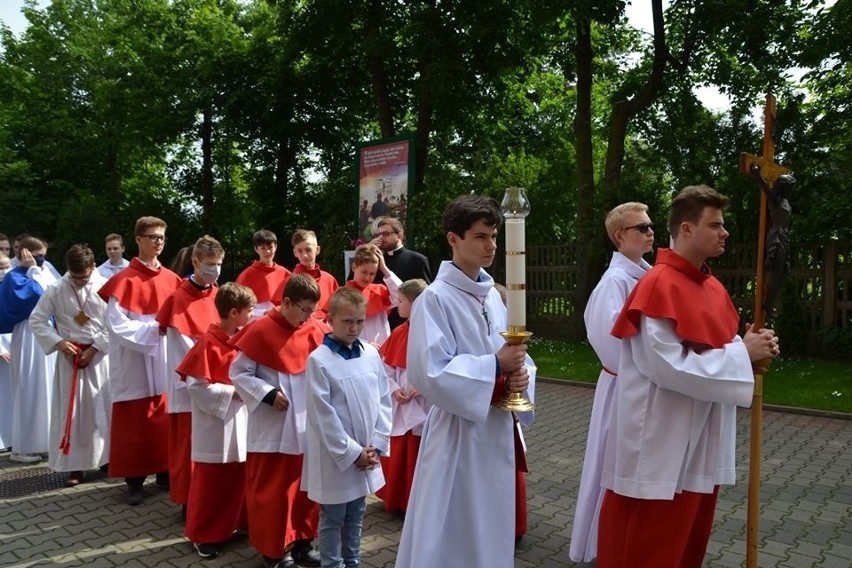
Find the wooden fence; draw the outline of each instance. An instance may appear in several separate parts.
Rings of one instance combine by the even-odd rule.
[[[796,243],[792,245],[791,273],[784,294],[775,302],[780,316],[792,301],[796,303],[795,309],[802,313],[810,332],[818,332],[833,328],[852,328],[852,242],[830,241],[826,243]],[[576,300],[574,293],[576,288],[575,247],[570,245],[529,246],[527,253],[528,327],[540,335],[551,337],[582,337],[585,331],[572,325],[573,310],[584,310],[585,304]],[[729,243],[725,255],[710,262],[715,275],[725,285],[744,320],[749,321],[753,310],[757,246],[753,244]],[[495,266],[494,275],[499,281],[502,277],[502,266]]]

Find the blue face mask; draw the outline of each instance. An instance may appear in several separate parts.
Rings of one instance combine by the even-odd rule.
[[[34,259],[38,267],[42,267],[44,265],[45,261],[45,255],[34,255]]]

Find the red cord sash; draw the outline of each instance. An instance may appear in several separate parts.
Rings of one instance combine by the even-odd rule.
[[[80,357],[85,349],[91,346],[77,343],[72,344],[78,349],[73,359],[73,368],[71,382],[71,387],[69,400],[66,417],[65,426],[62,439],[59,444],[59,448],[64,455],[68,455],[70,451],[71,425],[75,403],[78,378],[78,371],[80,368]]]

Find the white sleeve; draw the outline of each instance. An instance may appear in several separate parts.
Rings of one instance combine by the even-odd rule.
[[[257,363],[243,353],[239,353],[232,363],[229,372],[231,380],[237,392],[250,412],[255,412],[259,406],[263,403],[263,400],[275,387],[257,376]]]
[[[56,309],[54,299],[55,295],[54,291],[56,287],[50,287],[41,296],[29,317],[29,326],[44,353],[48,355],[52,353],[56,350],[56,345],[64,339],[57,331],[51,323],[50,319],[55,315]]]
[[[130,312],[119,305],[115,297],[110,297],[106,312],[106,325],[121,346],[149,355],[155,354],[160,342],[160,324],[152,317],[150,321],[144,321],[134,320],[129,317]]]
[[[235,386],[218,383],[212,383],[204,379],[188,376],[186,379],[187,390],[193,402],[194,408],[223,420],[231,403],[235,390]]]

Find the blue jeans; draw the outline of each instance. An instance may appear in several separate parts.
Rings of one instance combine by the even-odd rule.
[[[363,518],[366,505],[366,497],[362,497],[346,503],[336,504],[320,504],[320,510],[318,532],[318,541],[322,568],[346,568],[360,566],[360,544]]]

